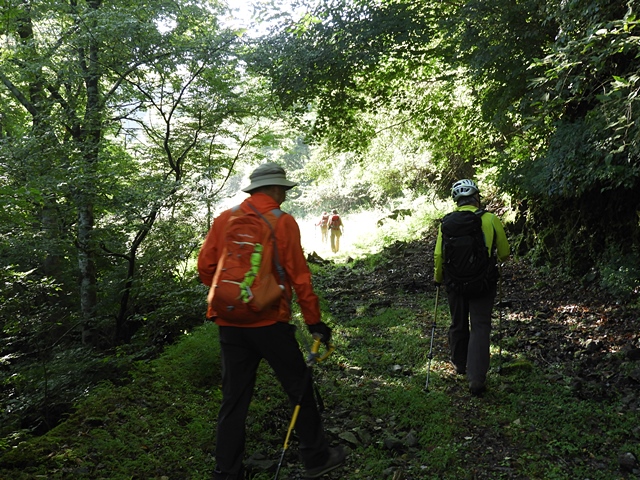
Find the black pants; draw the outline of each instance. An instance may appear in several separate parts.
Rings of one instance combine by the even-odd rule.
[[[295,336],[295,326],[285,323],[279,322],[273,325],[255,328],[233,327],[219,327],[222,362],[222,384],[223,398],[218,417],[216,449],[216,458],[217,466],[214,479],[227,480],[238,480],[243,478],[243,468],[242,463],[245,445],[245,423],[255,384],[258,365],[263,358],[268,362],[289,398],[292,406],[296,405],[304,391],[295,429],[299,442],[299,452],[307,469],[324,464],[328,458],[328,446],[323,431],[322,421],[314,399],[312,381],[305,382],[307,366]],[[283,439],[287,429],[283,427]]]
[[[476,298],[471,298],[452,291],[447,292],[450,311],[452,320],[448,334],[451,359],[458,369],[467,371],[467,379],[471,382],[485,383],[490,360],[491,315],[496,294],[496,289],[494,285],[487,294]]]

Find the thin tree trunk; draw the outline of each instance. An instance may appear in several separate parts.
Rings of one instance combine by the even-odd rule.
[[[58,216],[55,206],[55,200],[45,195],[44,204],[40,213],[41,225],[46,238],[50,241],[53,248],[46,248],[42,267],[43,275],[60,279],[61,256],[57,247],[60,234],[58,227]],[[35,137],[47,138],[49,126],[44,119],[48,110],[43,101],[46,97],[42,69],[41,67],[32,68],[28,88],[28,96],[23,99],[22,104],[32,115],[32,130]],[[23,44],[28,60],[35,60],[39,58],[39,53],[35,47],[33,23],[30,5],[27,1],[22,1],[22,15],[17,19],[16,30]],[[48,177],[53,166],[50,158],[35,154],[31,159],[30,172],[37,172],[38,177]],[[7,85],[13,92],[12,85]]]
[[[82,339],[84,344],[93,344],[95,340],[93,337],[94,321],[96,310],[97,297],[96,290],[96,273],[94,257],[94,252],[92,246],[92,235],[94,224],[93,208],[92,204],[87,204],[83,205],[78,205],[78,232],[77,236],[78,244],[78,263],[80,274],[80,299],[82,323]]]
[[[97,306],[97,283],[95,261],[96,249],[94,244],[93,237],[95,223],[93,210],[96,179],[94,173],[98,162],[102,130],[101,116],[103,107],[100,96],[99,84],[100,78],[99,47],[96,41],[92,38],[87,50],[79,48],[79,58],[84,77],[87,99],[84,120],[84,125],[79,138],[83,155],[82,160],[85,174],[77,198],[78,220],[78,261],[80,272],[80,295],[83,343],[95,343],[92,333],[95,327],[95,318]],[[98,10],[101,5],[101,0],[94,0],[87,3],[92,9]],[[95,19],[91,26],[96,28]]]

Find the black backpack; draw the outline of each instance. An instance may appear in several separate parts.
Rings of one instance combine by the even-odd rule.
[[[489,256],[482,229],[482,215],[487,212],[480,210],[474,212],[462,210],[449,213],[441,220],[441,227],[443,246],[443,259],[444,280],[447,288],[469,297],[482,295],[495,285],[498,277],[495,256]]]

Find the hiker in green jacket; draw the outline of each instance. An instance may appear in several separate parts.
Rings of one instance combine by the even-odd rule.
[[[445,246],[449,237],[443,239],[443,223],[439,229],[434,255],[434,279],[437,285],[445,284],[451,317],[451,323],[448,334],[451,361],[458,374],[467,374],[470,392],[474,395],[479,395],[486,390],[486,379],[490,358],[490,346],[491,318],[499,273],[497,263],[503,262],[510,256],[510,247],[502,223],[496,215],[480,210],[480,193],[475,181],[464,179],[453,183],[452,196],[457,205],[456,212],[471,212],[477,214],[466,217],[479,217],[484,244],[489,261],[483,277],[477,282],[472,282],[463,287],[458,279],[448,266]],[[467,287],[472,284],[471,291]]]

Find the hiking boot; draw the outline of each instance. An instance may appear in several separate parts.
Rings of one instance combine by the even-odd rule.
[[[464,367],[459,367],[452,361],[450,361],[450,363],[455,370],[456,374],[459,375],[465,375],[466,373],[466,368]]]
[[[214,480],[241,480],[245,478],[244,471],[244,467],[239,473],[235,474],[229,474],[223,473],[216,468],[216,470],[214,470]]]
[[[486,385],[484,382],[472,381],[469,384],[469,390],[471,394],[475,396],[479,396],[480,395],[486,391]]]
[[[344,463],[346,455],[341,446],[335,448],[329,447],[329,457],[323,465],[317,467],[306,469],[303,478],[310,479],[318,478],[327,473],[339,467]]]

